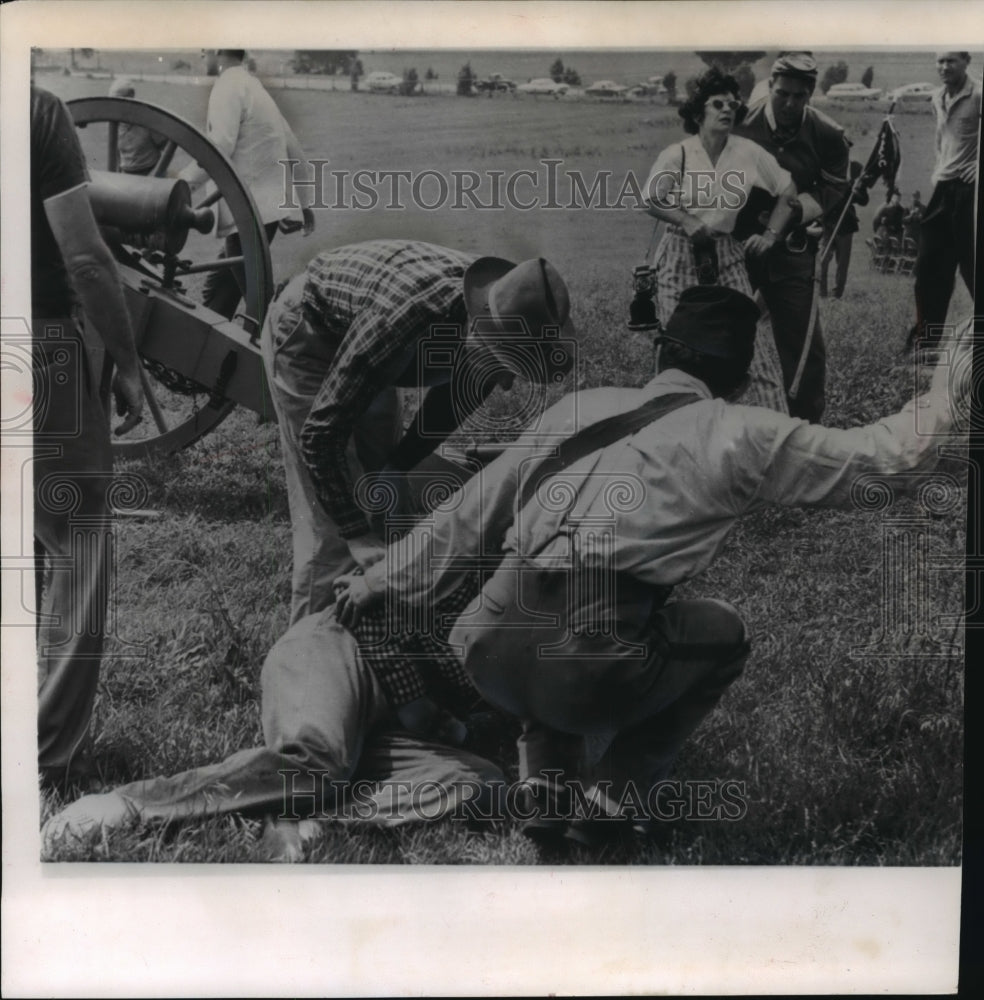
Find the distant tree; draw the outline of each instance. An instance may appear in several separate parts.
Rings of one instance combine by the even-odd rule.
[[[174,71],[185,70],[189,70],[192,68],[190,64],[183,59],[176,59],[171,65],[171,69]]]
[[[871,88],[874,77],[874,70],[873,66],[868,66],[862,75],[861,80],[862,85],[867,88]]]
[[[353,50],[295,50],[294,58],[289,62],[295,73],[336,75],[336,73],[351,74],[352,65],[356,60],[357,52]]]
[[[419,80],[418,74],[416,68],[412,68],[404,70],[400,93],[405,96],[409,96],[414,94],[417,88]]]
[[[563,82],[565,68],[561,58],[557,58],[552,64],[549,71],[550,78],[557,83]]]
[[[563,82],[571,86],[580,86],[582,82],[580,75],[573,67],[568,67],[564,69],[563,78]]]
[[[425,73],[425,80],[429,81],[437,79],[437,75],[434,70],[430,67],[428,67]]]
[[[820,88],[822,93],[826,94],[832,86],[846,81],[849,73],[848,65],[843,60],[838,62],[826,68],[820,82]]]
[[[755,84],[755,78],[751,65],[766,55],[764,51],[706,51],[694,53],[709,67],[715,67],[725,74],[732,75],[737,81],[739,85],[739,92],[743,98],[747,98]]]
[[[470,63],[466,63],[459,71],[457,79],[457,85],[456,92],[458,96],[474,96],[475,92],[474,87],[476,77],[471,68]]]
[[[709,68],[715,66],[725,73],[734,75],[737,70],[743,65],[750,66],[767,54],[763,51],[699,51],[695,53]]]
[[[663,85],[666,89],[668,101],[671,103],[675,102],[677,98],[677,73],[672,70],[663,76]]]

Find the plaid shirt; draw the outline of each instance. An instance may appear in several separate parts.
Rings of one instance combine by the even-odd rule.
[[[413,363],[415,345],[436,325],[467,324],[463,295],[463,274],[475,257],[421,241],[377,240],[338,248],[318,254],[307,267],[303,303],[306,320],[337,348],[300,435],[301,450],[323,505],[346,539],[370,532],[367,518],[354,499],[354,486],[346,458],[346,447],[358,417],[367,410],[375,396],[387,387],[402,382],[401,376]]]
[[[456,620],[480,589],[477,574],[469,573],[449,595],[416,615],[417,611],[395,603],[366,615],[354,630],[362,659],[374,672],[394,709],[425,695],[444,707],[470,710],[481,698],[446,640]]]

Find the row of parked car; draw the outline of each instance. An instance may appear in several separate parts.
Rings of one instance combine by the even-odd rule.
[[[487,78],[473,81],[473,89],[479,93],[500,92],[511,92],[560,96],[567,93],[571,88],[567,83],[554,81],[550,78],[537,78],[518,84],[498,74],[493,74]],[[629,96],[638,97],[661,95],[667,93],[660,76],[652,76],[647,81],[631,86],[624,86],[609,80],[599,81],[584,89],[584,93],[594,96],[609,97]],[[364,78],[364,86],[372,92],[397,94],[404,92],[404,80],[395,74],[382,71],[373,71]]]
[[[928,102],[939,84],[925,83],[908,84],[883,93],[882,89],[866,87],[860,83],[840,83],[830,87],[826,95],[827,100],[848,103],[886,101],[901,104]],[[479,93],[511,92],[560,96],[565,94],[571,89],[568,84],[548,78],[537,78],[518,84],[497,73],[484,79],[474,81],[473,87]],[[662,76],[651,76],[646,81],[630,86],[607,80],[598,81],[581,90],[586,95],[601,97],[638,97],[661,96],[667,93]],[[365,77],[365,85],[371,92],[394,93],[404,92],[404,80],[394,73],[374,70]]]
[[[866,87],[860,83],[842,83],[831,86],[826,95],[828,100],[851,102],[871,102],[884,100],[893,103],[900,104],[930,102],[933,91],[941,85],[923,82],[904,85],[884,93],[881,89]]]

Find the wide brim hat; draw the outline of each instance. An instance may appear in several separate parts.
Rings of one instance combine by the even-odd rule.
[[[507,368],[535,382],[559,381],[572,369],[575,359],[576,330],[570,315],[570,300],[566,285],[554,266],[541,257],[517,263],[497,257],[486,256],[477,259],[466,269],[463,280],[464,300],[469,319],[469,339],[487,348]]]
[[[676,307],[666,324],[660,339],[677,342],[701,354],[742,364],[749,364],[753,355],[757,323],[761,315],[759,308],[751,298],[735,289],[716,285],[700,285],[683,289]]]

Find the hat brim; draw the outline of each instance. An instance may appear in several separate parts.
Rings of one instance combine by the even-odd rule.
[[[463,279],[465,307],[471,320],[483,316],[487,309],[490,289],[493,284],[516,267],[516,263],[500,258],[488,256],[479,258],[466,269]]]
[[[488,306],[490,289],[493,284],[517,266],[514,262],[495,257],[480,257],[467,268],[463,277],[464,299],[469,320],[489,316]],[[575,328],[570,314],[559,329],[563,337],[574,337]]]

